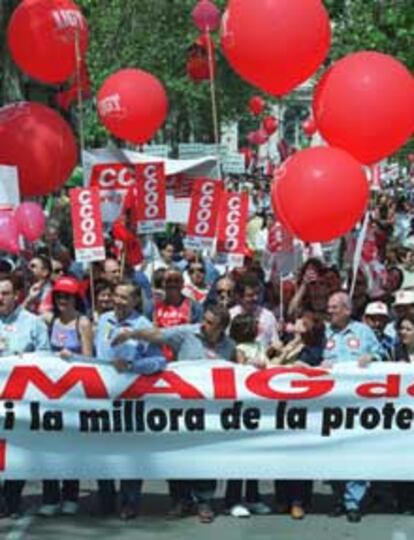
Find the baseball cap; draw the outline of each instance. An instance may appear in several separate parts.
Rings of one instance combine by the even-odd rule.
[[[414,291],[408,290],[397,290],[395,294],[395,300],[393,304],[394,306],[399,305],[405,305],[414,304]]]
[[[53,292],[55,293],[60,292],[69,294],[74,295],[80,295],[80,285],[78,281],[74,278],[69,276],[64,276],[66,277],[59,278],[55,283],[53,287]]]
[[[369,316],[370,315],[374,316],[375,315],[381,315],[387,317],[389,316],[388,308],[386,304],[382,302],[378,301],[374,301],[376,302],[371,302],[366,306],[364,314],[365,315]]]

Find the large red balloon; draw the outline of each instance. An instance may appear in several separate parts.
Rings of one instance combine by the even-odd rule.
[[[143,144],[150,140],[165,121],[168,110],[168,102],[166,92],[160,81],[151,74],[139,69],[124,69],[117,72],[106,79],[98,93],[97,100],[98,110],[101,121],[112,134],[121,139],[137,144]]]
[[[328,15],[321,1],[316,0],[230,0],[222,21],[222,46],[224,54],[232,67],[243,79],[272,95],[279,96],[286,94],[310,77],[317,69],[326,57],[329,49],[331,33]]]
[[[17,167],[19,176],[20,192],[22,196],[36,196],[45,195],[61,187],[70,175],[77,163],[77,148],[75,139],[70,127],[58,113],[42,104],[31,102],[21,102],[8,105],[0,109],[0,163]]]
[[[369,187],[363,168],[352,156],[340,149],[328,147],[315,147],[298,152],[282,165],[278,172],[272,187],[272,201],[277,216],[295,236],[306,242],[324,242],[332,240],[345,234],[361,219],[367,207],[369,198]]]
[[[16,63],[27,75],[44,83],[57,84],[65,82],[76,70],[76,34],[78,34],[79,44],[79,50],[82,56],[86,53],[88,42],[88,34],[87,23],[77,5],[71,0],[23,0],[16,9],[11,18],[7,32],[8,43],[12,58]]]
[[[391,56],[376,52],[362,51],[345,57],[332,66],[321,80],[314,94],[313,107],[316,123],[323,138],[331,145],[345,149],[364,164],[372,164],[394,153],[408,140],[414,129],[414,79],[406,67]]]

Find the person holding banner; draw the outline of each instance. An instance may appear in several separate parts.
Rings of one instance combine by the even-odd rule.
[[[0,356],[19,355],[29,352],[50,350],[47,328],[43,321],[38,317],[17,304],[19,292],[12,277],[7,275],[0,277]],[[24,481],[8,480],[4,482],[2,494],[4,499],[5,507],[2,512],[2,517],[9,516],[14,519],[18,518]]]
[[[65,360],[77,355],[92,357],[93,353],[93,335],[91,321],[82,312],[84,308],[80,293],[80,284],[74,277],[66,276],[56,280],[52,290],[53,312],[45,314],[43,318],[49,327],[51,349],[58,353]],[[55,515],[60,511],[65,515],[74,515],[78,510],[79,480],[63,480],[61,490],[59,480],[48,480],[43,482],[43,496],[42,505],[38,513],[42,516],[47,517]]]
[[[143,340],[125,339],[119,340],[120,336],[124,337],[130,333],[146,331],[152,331],[152,323],[141,314],[142,308],[141,291],[135,283],[126,279],[118,282],[114,289],[113,302],[114,309],[104,314],[99,318],[95,341],[96,352],[99,361],[111,363],[119,373],[132,372],[148,375],[163,370],[166,366],[166,361],[158,346],[150,344]],[[121,506],[120,518],[126,520],[136,518],[142,487],[142,480],[122,480],[120,488]],[[110,480],[98,481],[101,510],[104,515],[114,511],[115,503],[115,489],[114,482]],[[118,339],[118,343],[114,342]]]
[[[218,305],[207,307],[201,324],[181,325],[162,329],[158,328],[148,329],[124,329],[117,334],[112,341],[112,346],[116,347],[134,340],[145,340],[158,345],[167,345],[172,348],[178,361],[194,360],[207,361],[223,359],[235,362],[236,354],[236,347],[234,341],[226,335],[226,330],[230,322],[230,316],[227,309]],[[211,502],[216,488],[216,480],[195,480],[183,483],[182,493],[186,492],[184,484],[190,485],[194,496],[198,504],[198,515],[201,523],[211,523],[215,517]]]
[[[352,303],[348,294],[344,292],[337,292],[330,296],[328,303],[328,313],[330,321],[326,328],[326,342],[323,354],[324,359],[321,366],[327,368],[332,368],[336,362],[356,362],[359,367],[364,367],[374,360],[381,361],[383,356],[382,348],[373,331],[367,325],[351,319],[352,309]],[[332,485],[335,500],[333,509],[330,515],[335,518],[345,512],[349,522],[357,522],[361,521],[361,503],[367,492],[369,483],[365,481],[348,481],[342,482],[334,481]]]

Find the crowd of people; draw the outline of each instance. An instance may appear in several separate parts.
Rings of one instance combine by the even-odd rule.
[[[274,219],[257,211],[249,220],[249,246],[242,266],[230,268],[210,256],[185,248],[184,231],[180,228],[151,244],[149,257],[136,267],[130,267],[113,255],[109,244],[106,259],[93,265],[92,281],[84,266],[75,261],[70,247],[60,240],[59,223],[50,222],[44,238],[31,253],[14,258],[5,254],[0,260],[0,356],[52,350],[64,360],[80,356],[112,364],[118,373],[129,372],[147,375],[165,369],[169,362],[192,360],[211,361],[222,359],[260,369],[294,363],[331,368],[336,362],[353,362],[362,369],[372,362],[414,362],[414,245],[411,218],[412,208],[406,200],[395,205],[393,199],[383,196],[370,217],[370,247],[376,254],[364,258],[356,277],[350,271],[352,261],[346,261],[344,242],[335,243],[328,255],[321,250],[316,257],[309,246],[298,246],[302,261],[295,260],[289,274],[283,274],[263,263],[268,235]],[[363,481],[332,482],[333,497],[332,516],[346,515],[350,522],[360,521],[364,501],[391,497],[397,510],[414,512],[414,483],[370,483]],[[216,488],[215,480],[173,480],[168,482],[171,501],[170,518],[178,518],[195,512],[203,523],[213,522],[215,515],[213,501]],[[98,480],[97,499],[103,516],[119,511],[121,519],[133,519],[139,511],[142,480],[121,480],[118,499],[115,480]],[[239,518],[272,513],[272,509],[261,497],[257,479],[227,481],[224,502],[225,512]],[[44,481],[40,515],[75,514],[79,507],[79,481],[74,479]],[[293,519],[303,519],[312,502],[312,481],[288,481],[275,479],[275,505],[278,512],[289,512]],[[3,515],[18,516],[21,508],[24,481],[9,481],[3,483]]]

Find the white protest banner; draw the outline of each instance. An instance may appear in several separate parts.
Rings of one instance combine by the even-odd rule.
[[[136,201],[138,224],[138,232],[141,234],[150,234],[164,231],[166,224],[166,181],[164,163],[152,163],[140,164],[135,166],[136,176]]]
[[[99,192],[98,188],[73,188],[70,193],[72,224],[74,237],[75,257],[78,262],[89,262],[105,260],[105,247],[104,243],[100,204]]]
[[[113,367],[99,363],[68,363],[53,355],[28,354],[23,357],[5,357],[0,364],[0,479],[177,478],[243,478],[405,480],[414,480],[414,454],[406,451],[414,444],[414,366],[402,363],[376,363],[364,369],[348,364],[338,364],[332,370],[294,366],[260,370],[223,361],[204,360],[174,363],[165,371],[149,376],[117,373]]]
[[[139,152],[115,148],[102,148],[100,149],[88,150],[83,152],[84,175],[85,185],[99,187],[100,191],[102,219],[107,225],[119,218],[129,187],[135,184],[135,164],[141,164],[158,162],[164,164],[166,177],[185,174],[187,178],[206,176],[211,176],[217,165],[217,160],[213,155],[197,159],[181,160],[158,158]],[[167,196],[167,222],[187,224],[190,204],[189,191],[186,191],[187,200],[177,199],[176,193]],[[180,197],[186,195],[180,192]]]

